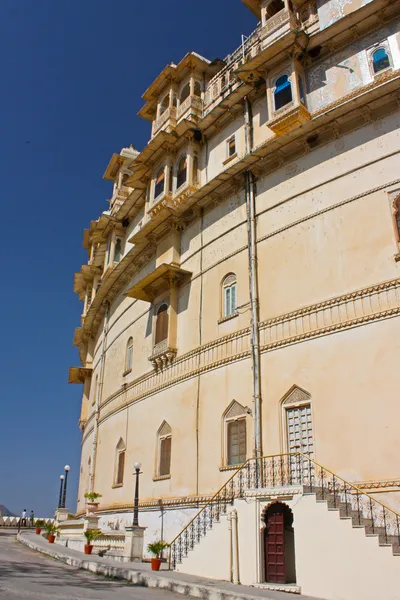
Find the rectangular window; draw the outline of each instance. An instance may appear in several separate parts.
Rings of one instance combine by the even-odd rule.
[[[159,476],[163,476],[170,475],[171,453],[171,437],[167,437],[160,440],[160,457]]]
[[[228,157],[229,157],[233,156],[236,152],[236,145],[235,136],[233,136],[227,141],[228,151]]]
[[[118,458],[117,477],[116,482],[117,485],[122,485],[123,483],[124,476],[125,460],[125,451],[123,451],[119,453]]]
[[[227,465],[240,465],[244,463],[246,459],[246,419],[240,419],[240,420],[228,422],[227,427],[228,449],[228,458]]]
[[[232,315],[236,313],[236,284],[230,286],[225,288],[224,292],[225,297],[224,316],[227,317]]]

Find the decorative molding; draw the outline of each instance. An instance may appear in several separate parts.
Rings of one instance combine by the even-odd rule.
[[[394,491],[389,488],[400,488],[400,480],[399,479],[395,480],[371,481],[360,482],[356,482],[353,484],[363,490],[371,490],[390,491]]]
[[[246,408],[244,407],[239,403],[235,400],[233,400],[230,404],[226,411],[225,410],[224,417],[226,419],[230,419],[241,416],[246,416],[247,412]],[[237,466],[236,469],[238,468]]]
[[[293,386],[291,390],[286,394],[282,402],[283,405],[287,405],[305,403],[309,403],[311,400],[311,396],[306,391],[302,389],[297,386]]]
[[[260,329],[261,352],[268,352],[279,348],[396,316],[400,314],[400,279],[395,279],[331,299],[261,322]],[[125,390],[119,391],[104,401],[100,407],[100,423],[113,414],[136,402],[186,380],[231,363],[250,358],[250,329],[246,328],[208,343],[177,358],[174,363],[159,373],[150,373],[128,384]],[[93,432],[86,427],[84,440]],[[88,421],[88,425],[92,424],[93,414]]]

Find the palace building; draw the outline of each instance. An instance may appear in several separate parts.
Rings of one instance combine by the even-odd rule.
[[[162,537],[171,544],[171,567],[195,574],[344,600],[399,599],[400,545],[400,407],[398,387],[400,339],[400,0],[241,0],[255,16],[254,32],[225,59],[210,60],[191,51],[177,64],[169,64],[143,94],[144,105],[138,114],[152,125],[150,139],[144,150],[125,148],[112,156],[103,177],[113,185],[110,203],[83,234],[89,260],[75,276],[74,289],[84,304],[81,324],[74,336],[81,364],[70,368],[69,382],[83,384],[81,416],[82,450],[77,515],[85,513],[85,492],[101,493],[98,510],[103,531],[120,531],[132,521],[135,461],[141,461],[139,519],[147,541]]]

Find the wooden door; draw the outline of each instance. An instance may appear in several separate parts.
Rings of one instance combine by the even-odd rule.
[[[265,547],[266,569],[266,581],[272,583],[286,583],[285,554],[285,537],[284,516],[283,507],[279,505],[272,505],[268,512],[268,516],[265,533]]]

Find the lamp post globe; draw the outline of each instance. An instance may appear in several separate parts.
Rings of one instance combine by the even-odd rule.
[[[134,465],[135,470],[139,470],[139,472],[142,466],[142,463],[138,461],[139,462],[135,462]]]

